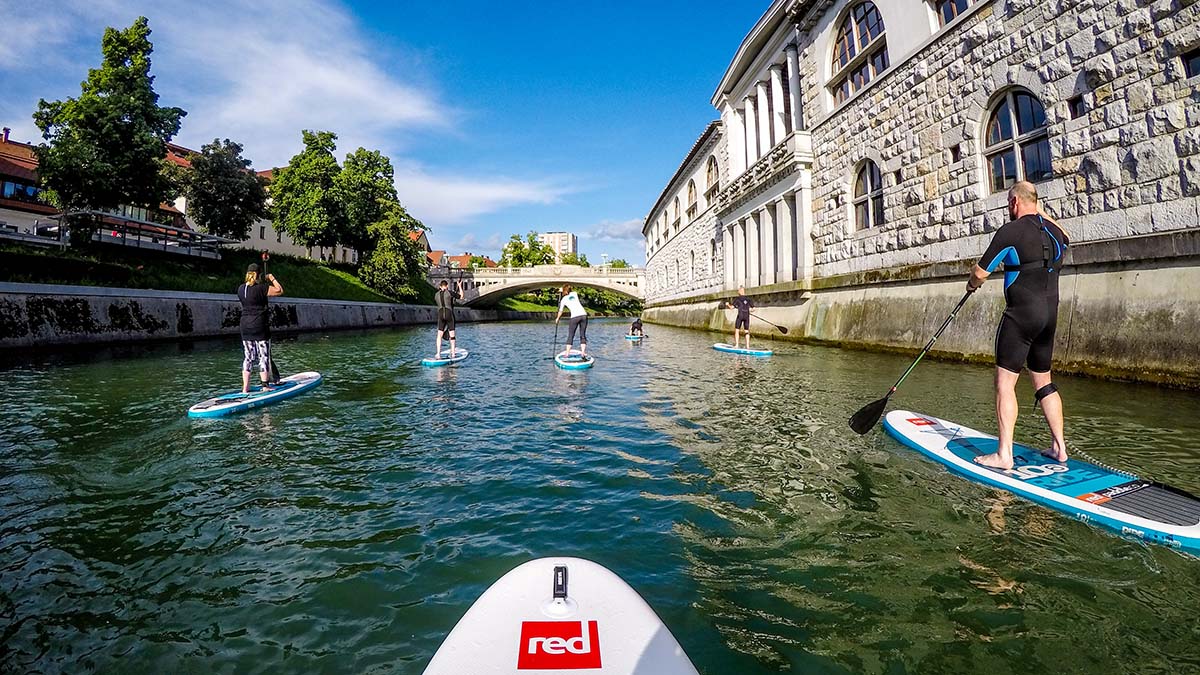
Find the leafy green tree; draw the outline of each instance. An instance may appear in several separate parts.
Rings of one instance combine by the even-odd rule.
[[[353,247],[362,254],[369,253],[369,248],[373,241],[369,231],[371,225],[383,220],[388,210],[399,203],[394,183],[394,170],[389,158],[376,150],[369,151],[361,147],[347,156],[335,180],[335,185],[346,215],[346,230],[339,238],[340,243]]]
[[[538,241],[537,231],[530,231],[524,240],[519,234],[513,234],[503,250],[500,265],[510,267],[525,267],[535,265],[550,264],[554,262],[555,257],[552,249]]]
[[[626,260],[618,258],[613,260],[608,263],[609,267],[615,269],[621,269],[630,268],[631,266]]]
[[[200,152],[189,155],[191,169],[182,171],[182,194],[186,197],[188,214],[204,231],[242,241],[249,237],[251,225],[268,216],[266,181],[252,170],[250,161],[242,157],[242,145],[227,139],[216,139],[202,147]]]
[[[33,118],[46,142],[38,146],[39,173],[50,201],[65,211],[86,209],[109,210],[125,205],[156,207],[170,196],[171,186],[162,168],[167,143],[179,131],[181,119],[187,114],[181,108],[159,106],[150,71],[153,48],[147,18],[141,16],[127,29],[106,28],[101,42],[102,66],[89,71],[78,98],[50,102],[41,99]]]
[[[338,188],[340,168],[333,154],[337,137],[333,132],[303,130],[304,150],[292,158],[287,166],[277,171],[270,188],[272,203],[271,214],[276,228],[285,230],[300,246],[334,246],[348,231],[346,210]]]
[[[370,251],[365,257],[360,259],[359,278],[370,287],[384,294],[397,299],[412,299],[419,296],[418,284],[422,284],[427,265],[427,258],[408,233],[422,229],[421,222],[414,218],[398,203],[393,203],[388,206],[380,220],[369,226]]]
[[[590,267],[590,265],[585,254],[567,253],[562,255],[561,260],[561,264],[566,265],[578,265],[584,267]]]
[[[470,258],[470,262],[469,264],[472,269],[480,269],[486,267],[485,259],[483,256],[473,255]]]

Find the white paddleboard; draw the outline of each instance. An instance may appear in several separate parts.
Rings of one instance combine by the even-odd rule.
[[[556,355],[554,360],[557,366],[562,369],[569,370],[577,370],[590,368],[594,365],[595,359],[589,355],[584,355],[577,351],[573,350],[565,355],[561,353]]]
[[[537,559],[520,565],[495,582],[469,609],[440,646],[426,669],[424,675],[517,675],[529,672],[544,675],[591,673],[599,675],[697,675],[697,671],[665,625],[641,597],[619,577],[601,565],[580,558],[558,557]]]
[[[188,417],[218,417],[278,402],[300,394],[317,386],[323,380],[319,372],[303,372],[281,379],[278,385],[267,390],[259,386],[253,387],[249,393],[243,393],[239,390],[209,399],[191,407],[188,412]]]
[[[444,350],[436,356],[431,357],[427,357],[421,361],[421,365],[429,367],[437,367],[460,362],[466,359],[469,355],[468,350],[458,348],[452,351],[450,350]]]
[[[760,357],[768,357],[773,355],[773,350],[766,350],[748,349],[735,347],[726,343],[717,343],[713,345],[713,349],[723,352]]]

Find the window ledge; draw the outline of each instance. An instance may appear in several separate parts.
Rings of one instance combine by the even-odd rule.
[[[884,230],[881,228],[884,226],[875,226],[855,231],[851,238],[855,241],[870,239],[883,234]]]

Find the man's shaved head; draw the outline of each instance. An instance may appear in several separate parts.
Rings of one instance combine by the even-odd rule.
[[[1028,181],[1019,181],[1010,188],[1008,195],[1010,199],[1015,198],[1020,201],[1031,205],[1036,206],[1038,202],[1038,197],[1036,187],[1034,184]]]

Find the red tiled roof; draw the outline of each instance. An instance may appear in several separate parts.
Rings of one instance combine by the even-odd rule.
[[[270,181],[274,180],[274,174],[276,169],[272,168],[256,172],[258,176],[262,177]]]
[[[470,267],[470,261],[472,256],[469,254],[462,254],[464,255],[451,256],[447,256],[447,259],[449,266],[465,269]]]
[[[185,147],[172,143],[166,143],[167,153],[165,159],[169,162],[182,167],[190,167],[191,164],[187,157],[191,154],[200,154],[195,151]]]
[[[414,241],[418,241],[424,233],[421,231],[416,231],[408,233],[410,240]]]
[[[438,250],[436,251],[431,251],[427,252],[427,256],[430,261],[432,265],[439,265],[446,252],[443,250]]]
[[[28,181],[36,182],[38,162],[33,145],[12,141],[5,142],[0,139],[0,174],[6,175]]]

